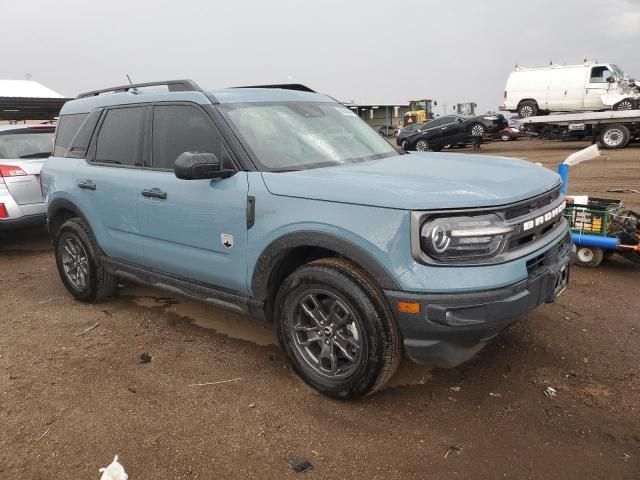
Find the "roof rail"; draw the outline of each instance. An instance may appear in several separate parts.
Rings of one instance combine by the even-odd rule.
[[[306,92],[317,93],[317,92],[306,86],[302,84],[272,84],[268,85],[259,85],[247,86],[231,87],[234,88],[254,88],[275,89],[281,89],[302,91]]]
[[[103,89],[91,91],[79,94],[76,98],[84,98],[93,96],[97,96],[103,93],[109,93],[126,92],[138,88],[156,86],[167,86],[170,92],[185,91],[202,91],[198,84],[192,80],[186,79],[184,80],[179,80],[161,81],[126,85]]]

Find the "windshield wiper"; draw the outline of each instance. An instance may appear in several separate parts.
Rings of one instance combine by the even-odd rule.
[[[51,152],[36,152],[38,153],[33,153],[25,155],[23,155],[19,157],[20,159],[39,158],[48,158],[51,154]]]
[[[285,168],[281,169],[273,169],[269,171],[272,172],[277,173],[281,173],[292,172],[300,171],[303,169],[289,168]]]

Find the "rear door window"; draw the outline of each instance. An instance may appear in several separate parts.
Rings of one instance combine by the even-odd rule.
[[[95,162],[139,167],[143,167],[143,159],[146,107],[127,107],[108,110],[97,137],[96,147]]]
[[[64,156],[78,130],[88,114],[82,114],[64,115],[59,117],[58,125],[56,131],[54,152],[53,155],[60,157]]]
[[[165,105],[154,107],[153,124],[153,130],[152,167],[158,169],[173,169],[175,161],[179,155],[185,152],[206,152],[215,154],[221,161],[225,156],[223,152],[223,140],[217,129],[203,111],[198,108],[186,105]]]

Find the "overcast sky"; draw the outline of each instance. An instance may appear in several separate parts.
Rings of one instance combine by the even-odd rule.
[[[506,78],[514,65],[544,66],[551,60],[556,63],[581,63],[584,57],[617,64],[636,78],[640,77],[640,0],[532,0],[524,1],[460,0],[454,1],[404,0],[396,2],[377,0],[180,0],[0,0],[0,17],[3,45],[0,57],[0,79],[22,79],[29,72],[34,79],[64,95],[72,97],[82,91],[123,84],[127,73],[137,82],[190,77],[206,88],[292,81],[304,84],[342,100],[369,103],[405,102],[413,98],[435,98],[440,105],[475,100],[481,112],[496,108],[501,103]]]

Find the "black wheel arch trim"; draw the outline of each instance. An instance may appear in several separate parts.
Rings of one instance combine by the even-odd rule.
[[[100,249],[93,232],[91,224],[80,208],[75,205],[74,203],[67,199],[63,198],[56,198],[47,207],[47,227],[52,241],[55,240],[52,230],[51,219],[61,210],[67,210],[72,212],[76,216],[82,219],[89,227],[89,232],[95,245]]]
[[[271,242],[263,251],[258,259],[253,270],[251,287],[253,296],[256,300],[266,300],[269,294],[268,286],[271,275],[278,264],[285,256],[293,250],[300,247],[319,248],[331,251],[344,258],[353,262],[368,273],[381,289],[400,289],[399,284],[384,266],[369,253],[361,247],[348,240],[333,234],[314,231],[296,231],[284,235]]]

